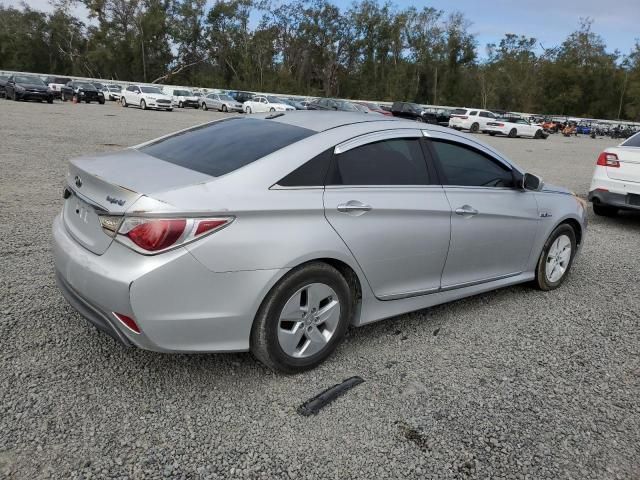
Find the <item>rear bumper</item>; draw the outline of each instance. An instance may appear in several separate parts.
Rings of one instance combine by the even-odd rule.
[[[58,215],[53,224],[53,247],[56,276],[60,290],[68,301],[78,312],[99,329],[118,339],[121,343],[159,352],[209,352],[248,351],[253,320],[265,294],[288,269],[246,271],[215,273],[205,267],[183,247],[155,256],[141,255],[114,241],[103,255],[92,254],[73,239]],[[115,319],[114,311],[134,318],[141,330],[137,335]]]
[[[591,202],[596,202],[600,204],[627,210],[640,210],[640,195],[615,193],[613,192],[598,190],[590,191],[587,199]]]

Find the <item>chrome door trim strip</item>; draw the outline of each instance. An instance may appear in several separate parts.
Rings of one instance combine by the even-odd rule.
[[[377,296],[378,300],[387,301],[403,299],[443,292],[474,286],[482,284],[514,277],[522,274],[522,272],[514,272],[516,273],[507,274],[476,281],[466,282],[448,286],[401,293],[382,295],[384,296]]]
[[[496,281],[520,275],[523,272],[516,272],[512,273],[475,281],[467,282],[441,287],[440,291],[446,291],[458,289],[477,285],[494,281]]]

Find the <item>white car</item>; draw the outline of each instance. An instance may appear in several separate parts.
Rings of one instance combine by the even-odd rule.
[[[149,109],[164,109],[168,111],[172,111],[172,101],[171,97],[163,93],[158,87],[141,85],[131,85],[121,91],[121,103],[123,107],[133,106],[137,106],[144,110]]]
[[[472,133],[476,133],[480,131],[486,131],[486,125],[489,121],[493,121],[497,118],[495,114],[487,110],[462,108],[459,108],[454,110],[451,114],[449,122],[449,127],[459,130],[468,130]]]
[[[65,77],[60,77],[50,76],[45,78],[44,82],[54,94],[54,98],[61,99],[61,94],[62,88],[72,81],[71,78]]]
[[[499,134],[508,136],[509,138],[524,137],[529,137],[539,139],[546,139],[547,136],[540,125],[531,123],[524,119],[508,118],[499,118],[486,123],[484,130],[492,136]]]
[[[599,155],[593,176],[588,197],[589,201],[593,203],[593,210],[596,215],[607,216],[615,216],[619,210],[640,210],[640,133],[639,132],[616,147],[608,148]]]
[[[113,101],[120,101],[122,88],[120,85],[112,84],[107,84],[103,90],[106,99]]]
[[[199,97],[189,90],[171,87],[165,87],[164,93],[172,98],[172,105],[181,108],[188,107],[199,108]]]
[[[295,111],[295,108],[287,104],[281,102],[281,100],[273,96],[256,96],[251,99],[244,102],[243,106],[243,110],[247,113],[271,112],[278,111]]]

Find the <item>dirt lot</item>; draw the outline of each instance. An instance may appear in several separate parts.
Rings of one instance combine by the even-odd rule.
[[[249,354],[173,356],[123,348],[88,325],[62,298],[55,286],[52,268],[50,225],[62,204],[61,194],[67,159],[81,154],[118,149],[221,115],[208,111],[148,112],[114,105],[30,104],[0,101],[0,478],[290,478],[294,479],[473,478],[638,478],[640,474],[640,358],[639,215],[624,215],[616,219],[591,218],[585,246],[565,286],[548,294],[521,285],[352,330],[336,355],[315,371],[295,376],[278,376],[261,367]],[[528,170],[586,196],[597,154],[613,140],[553,136],[546,141],[482,137]],[[311,418],[298,415],[295,409],[308,398],[354,374],[366,381]]]

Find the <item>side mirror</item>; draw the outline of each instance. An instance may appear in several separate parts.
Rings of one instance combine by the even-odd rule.
[[[522,179],[522,188],[525,190],[538,191],[542,190],[544,183],[541,177],[529,173],[525,173]]]

